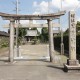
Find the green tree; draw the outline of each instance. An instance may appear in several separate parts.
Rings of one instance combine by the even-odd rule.
[[[49,40],[48,36],[49,38],[48,33],[48,28],[42,28],[41,32],[41,36],[40,37],[42,42],[47,42]]]
[[[22,26],[23,25],[19,24],[18,35],[18,37],[22,38],[26,36],[25,35],[27,34],[27,29],[30,29],[28,28],[21,28]]]
[[[31,30],[37,30],[37,28],[35,27],[33,28],[29,29]]]
[[[80,34],[80,22],[78,21],[77,20],[76,29],[76,33],[79,34]],[[70,34],[69,33],[69,28],[67,28],[67,30],[63,33],[66,35]]]
[[[19,28],[19,32],[18,35],[20,38],[25,37],[25,36],[27,33],[27,32],[26,28]]]
[[[18,46],[19,44],[24,42],[24,38],[27,33],[27,29],[29,28],[21,28],[22,26],[23,25],[19,24],[18,33]],[[15,29],[15,36],[16,34],[16,27]]]
[[[67,28],[67,29],[64,33],[64,35],[69,35],[69,28]]]

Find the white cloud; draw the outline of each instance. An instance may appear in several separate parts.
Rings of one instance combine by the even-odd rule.
[[[76,21],[80,21],[80,17],[79,19]]]
[[[42,3],[34,2],[33,5],[34,6],[36,10],[35,10],[34,14],[47,13],[48,11],[48,2],[44,1],[40,2]]]
[[[80,3],[79,0],[62,0],[62,10],[72,10],[76,8],[77,6],[77,8],[80,7],[79,4]],[[40,2],[42,3],[34,2],[33,5],[35,8],[36,9],[34,13],[36,14],[37,12],[37,14],[40,13],[48,13],[48,2],[44,1]],[[49,9],[50,12],[54,12],[55,9],[59,10],[60,8],[61,10],[61,0],[51,0],[49,3],[49,7],[50,11]]]
[[[38,6],[36,0],[34,3],[33,1],[33,5],[34,7]]]
[[[65,10],[72,10],[76,8],[79,4],[79,1],[77,0],[62,0],[62,9]],[[57,1],[52,0],[52,6],[53,6],[60,9],[61,7],[61,0],[55,0]]]
[[[48,3],[44,1],[42,1],[42,2],[39,7],[40,7],[42,13],[43,11],[44,13],[48,11]]]
[[[76,21],[76,22],[79,21],[80,21],[80,17],[78,15]]]

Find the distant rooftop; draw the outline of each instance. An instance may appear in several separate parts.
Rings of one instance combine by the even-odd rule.
[[[2,31],[0,31],[0,36],[2,36],[9,37],[9,33]]]

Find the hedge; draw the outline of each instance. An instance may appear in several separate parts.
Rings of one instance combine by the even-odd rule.
[[[61,47],[60,43],[61,45],[61,37],[59,35],[58,37],[54,37],[54,47],[60,49]],[[80,35],[77,35],[76,38],[76,52],[79,57],[80,55]],[[69,51],[69,36],[67,35],[63,37],[64,47],[65,50]]]

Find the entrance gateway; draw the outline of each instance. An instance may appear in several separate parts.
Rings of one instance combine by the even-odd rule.
[[[52,20],[57,19],[59,19],[59,17],[65,14],[65,11],[61,11],[61,12],[49,14],[45,14],[35,15],[20,15],[12,14],[0,13],[0,16],[5,20],[9,20],[10,22],[10,44],[9,53],[10,51],[9,56],[9,61],[12,62],[14,61],[14,35],[15,21],[18,20],[47,20],[48,24],[45,25],[46,26],[48,27],[49,31],[49,52],[50,60],[52,63],[53,57],[54,48],[53,37],[53,30],[52,25],[53,27]],[[29,25],[32,26],[32,25],[35,26],[33,24]],[[40,26],[40,25],[39,24],[39,26]],[[44,26],[44,25],[43,25],[43,26]]]
[[[61,18],[59,17],[65,14],[65,11],[61,11],[57,13],[47,14],[32,15],[20,15],[12,14],[0,13],[0,16],[5,20],[9,20],[10,22],[10,46],[9,50],[10,48],[9,61],[12,62],[14,61],[14,31],[15,21],[18,20],[47,20],[48,24],[49,34],[49,52],[50,60],[52,63],[54,50],[53,34],[53,28],[52,30],[53,23],[52,25],[52,20],[57,19]],[[69,37],[70,35],[69,40],[69,59],[66,66],[65,64],[66,69],[67,68],[71,66],[74,66],[79,67],[78,59],[77,61],[76,58],[76,35],[75,20],[75,15],[74,11],[70,11],[69,14],[69,22],[70,26],[69,24],[70,29],[69,33],[70,31]]]

